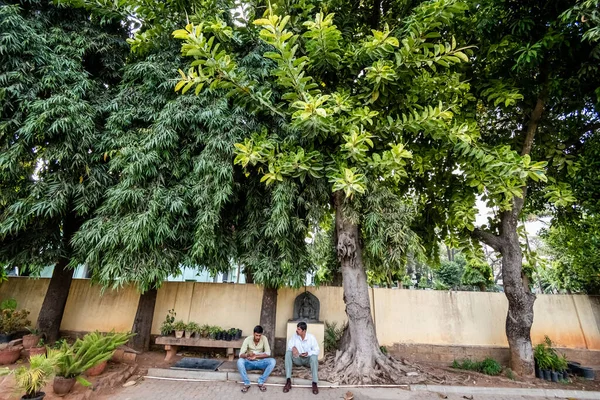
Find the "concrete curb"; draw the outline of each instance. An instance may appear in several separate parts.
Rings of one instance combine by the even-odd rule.
[[[169,378],[176,379],[199,380],[228,381],[241,382],[241,375],[237,372],[204,371],[177,369],[172,369],[150,368],[148,371],[147,376],[151,378]],[[272,384],[284,385],[286,381],[285,377],[273,376],[269,376],[267,383]],[[301,385],[305,385],[309,386],[312,384],[311,380],[296,378],[292,378],[292,383],[294,386]],[[259,375],[257,374],[249,374],[250,380],[255,382]]]
[[[149,368],[147,375],[151,377],[186,379],[206,380],[223,381],[228,381],[228,372],[206,371],[197,371],[176,369],[171,369]]]
[[[416,391],[435,392],[445,394],[471,394],[509,396],[536,396],[554,398],[598,399],[600,399],[600,392],[572,390],[548,389],[516,388],[479,387],[459,386],[427,385],[411,385],[409,390]]]

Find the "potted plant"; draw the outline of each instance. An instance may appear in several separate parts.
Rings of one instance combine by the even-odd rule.
[[[568,378],[568,362],[565,354],[561,354],[563,355],[557,356],[556,363],[556,369],[558,373],[558,379],[561,380],[559,379],[567,380]]]
[[[187,338],[191,338],[194,333],[198,333],[200,331],[200,327],[197,323],[193,322],[189,322],[186,326],[185,333],[185,337]]]
[[[540,343],[534,347],[534,358],[536,363],[539,370],[539,376],[541,379],[550,380],[551,376],[550,371],[552,362],[550,353],[548,349],[544,343]]]
[[[9,343],[13,334],[18,331],[23,329],[31,323],[27,318],[29,314],[29,310],[17,310],[10,308],[3,308],[0,313],[0,343]]]
[[[44,398],[45,393],[41,391],[52,375],[54,371],[54,360],[43,355],[35,355],[30,358],[30,362],[28,367],[22,366],[9,372],[8,368],[0,374],[12,373],[15,377],[16,386],[20,391],[25,393],[21,398],[21,400],[27,399],[30,400],[40,400]]]
[[[203,338],[207,338],[209,336],[210,326],[207,324],[205,324],[200,327],[200,332],[199,332],[201,337]]]
[[[160,329],[162,337],[163,336],[168,336],[172,334],[174,330],[173,324],[174,324],[176,313],[173,308],[169,310],[162,324]]]
[[[221,329],[219,326],[211,326],[209,330],[209,337],[212,339],[216,340],[220,340],[222,336]]]
[[[225,332],[220,327],[216,327],[216,340],[223,340],[224,338],[224,334]]]
[[[98,332],[94,332],[85,335],[83,338],[77,340],[70,346],[64,341],[59,349],[49,349],[49,358],[55,359],[56,371],[53,387],[56,394],[61,395],[68,394],[76,381],[85,386],[90,386],[89,382],[81,376],[87,370],[100,364],[104,363],[112,357],[117,347],[127,342],[134,335],[127,333],[120,333],[110,332],[106,334],[102,334]]]
[[[237,334],[237,329],[235,328],[230,328],[228,331],[228,340],[230,341],[235,340],[236,332]]]
[[[29,355],[29,357],[42,354],[43,355],[47,354],[46,353],[46,349],[45,345],[44,340],[43,338],[40,338],[36,344],[28,349]]]
[[[182,338],[184,334],[184,332],[186,328],[186,323],[182,321],[184,320],[179,320],[173,324],[173,326],[175,333],[175,337],[178,338]]]
[[[27,329],[30,333],[26,335],[23,336],[22,340],[23,340],[22,344],[24,348],[24,349],[28,349],[32,347],[37,345],[41,337],[40,333],[38,329],[33,327],[27,327]]]
[[[0,346],[0,365],[6,365],[15,363],[19,359],[21,354],[21,350],[23,349],[22,345],[12,345],[8,343],[2,343]]]

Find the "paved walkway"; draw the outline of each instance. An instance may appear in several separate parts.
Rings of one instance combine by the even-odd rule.
[[[492,387],[488,394],[468,393],[469,387],[464,389],[467,393],[451,393],[452,387],[446,387],[446,394],[436,391],[437,387],[420,387],[418,391],[409,391],[404,389],[390,388],[353,388],[349,389],[335,388],[321,388],[318,396],[313,395],[309,388],[295,387],[287,394],[282,393],[282,385],[269,385],[267,392],[261,393],[256,385],[252,385],[248,393],[240,393],[241,385],[233,382],[225,381],[196,382],[146,378],[134,386],[118,390],[117,392],[105,395],[101,399],[120,400],[178,400],[211,399],[246,400],[254,399],[271,400],[298,400],[302,399],[327,400],[337,400],[344,399],[344,395],[350,390],[354,395],[354,400],[418,400],[435,399],[462,400],[466,399],[481,400],[535,400],[548,399],[557,397],[525,396],[515,394],[507,395],[496,395]],[[594,392],[598,395],[600,400],[600,393]]]

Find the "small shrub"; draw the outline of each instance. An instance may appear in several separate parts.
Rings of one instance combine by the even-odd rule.
[[[324,350],[327,352],[332,352],[338,349],[339,342],[343,333],[344,327],[338,328],[336,322],[332,322],[330,323],[326,321],[325,323],[324,342]]]
[[[380,350],[383,354],[387,356],[388,354],[388,350],[386,346],[380,346]]]
[[[469,359],[458,360],[454,360],[451,366],[453,368],[465,370],[469,370],[483,373],[489,375],[495,376],[501,373],[502,369],[501,365],[495,360],[491,358],[487,358],[481,362],[473,361]]]
[[[500,374],[502,370],[501,366],[497,361],[492,358],[486,358],[481,364],[481,372],[488,375],[495,376]]]
[[[509,378],[511,380],[515,380],[515,376],[514,373],[511,368],[507,368],[505,372],[507,378]]]
[[[453,368],[465,370],[469,370],[478,371],[480,368],[480,363],[472,361],[473,360],[467,359],[463,359],[461,360],[454,360],[452,365],[452,369]]]

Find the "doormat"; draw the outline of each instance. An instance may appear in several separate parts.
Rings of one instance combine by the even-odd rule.
[[[224,362],[222,361],[209,359],[199,358],[185,357],[177,362],[171,369],[199,370],[203,370],[214,371]]]

